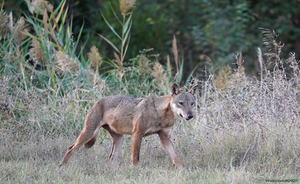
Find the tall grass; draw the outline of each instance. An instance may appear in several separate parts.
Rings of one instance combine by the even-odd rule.
[[[0,152],[0,181],[7,183],[43,183],[47,182],[60,183],[211,183],[264,183],[268,179],[296,179],[299,183],[300,147],[298,143],[300,110],[299,103],[300,68],[293,52],[288,59],[281,58],[280,53],[284,48],[271,30],[263,29],[264,43],[269,50],[264,55],[259,48],[257,62],[261,69],[259,78],[248,76],[244,71],[242,54],[235,55],[237,69],[225,67],[216,75],[211,67],[206,70],[206,79],[200,80],[191,76],[183,88],[191,87],[194,83],[201,83],[200,93],[197,97],[197,108],[194,109],[196,117],[189,121],[179,120],[175,126],[172,135],[174,145],[184,167],[178,171],[174,169],[171,162],[160,147],[156,136],[144,137],[141,153],[141,161],[137,167],[129,167],[131,136],[125,136],[118,164],[112,167],[107,158],[110,148],[110,136],[104,131],[100,131],[98,141],[94,147],[88,151],[81,150],[74,155],[66,167],[58,169],[58,165],[67,148],[76,138],[82,129],[86,113],[96,100],[104,96],[120,94],[138,97],[168,94],[169,85],[175,81],[180,82],[183,71],[183,62],[178,56],[176,39],[173,40],[173,49],[175,72],[171,66],[173,61],[168,57],[166,67],[159,62],[159,56],[150,49],[142,50],[138,56],[129,60],[125,65],[121,59],[123,70],[111,68],[101,73],[102,64],[108,61],[101,56],[96,47],[92,47],[89,53],[83,53],[78,44],[79,38],[72,37],[72,21],[66,24],[67,8],[64,0],[55,10],[48,2],[43,1],[48,8],[40,8],[35,1],[27,4],[33,14],[18,19],[17,23],[12,23],[9,15],[2,9],[0,13],[1,18],[0,71],[0,137],[1,141]],[[126,80],[119,77],[126,72]]]

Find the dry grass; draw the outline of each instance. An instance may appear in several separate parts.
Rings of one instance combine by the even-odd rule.
[[[130,166],[131,136],[125,136],[122,149],[117,165],[111,165],[107,159],[111,145],[109,136],[104,130],[100,131],[96,145],[89,150],[81,149],[72,156],[69,163],[65,167],[59,168],[59,163],[65,154],[66,148],[74,142],[82,127],[86,112],[97,98],[93,94],[87,91],[81,91],[82,87],[75,79],[70,84],[75,85],[71,91],[65,91],[65,95],[53,97],[51,90],[39,93],[31,89],[25,92],[21,88],[8,84],[14,79],[2,78],[1,85],[1,105],[1,139],[4,144],[0,145],[1,182],[10,183],[132,183],[265,183],[267,179],[300,179],[298,175],[300,166],[298,137],[300,133],[298,121],[300,113],[298,96],[299,92],[297,79],[285,80],[282,72],[277,71],[273,74],[265,74],[262,81],[245,77],[242,70],[233,70],[227,77],[231,84],[222,89],[216,88],[214,76],[208,77],[208,80],[203,83],[201,95],[197,99],[196,118],[188,122],[181,120],[175,125],[172,137],[176,151],[181,159],[183,167],[176,171],[171,162],[159,145],[157,136],[151,136],[144,138],[139,165],[134,167]],[[98,94],[105,96],[110,92],[108,88],[99,88]],[[288,62],[294,63],[293,57]],[[293,71],[295,77],[299,72]]]
[[[3,38],[8,37],[8,36],[11,32],[12,31],[12,27],[10,27],[10,20],[8,15],[1,9],[0,12],[0,41]]]
[[[130,138],[124,141],[123,149],[120,155],[120,165],[114,166],[110,164],[107,158],[110,147],[110,140],[106,139],[98,142],[94,147],[87,151],[83,149],[74,154],[70,161],[65,167],[59,168],[58,166],[59,162],[63,156],[67,144],[71,144],[73,140],[71,141],[62,137],[58,137],[43,140],[39,142],[33,142],[26,144],[14,141],[13,145],[4,145],[1,149],[1,160],[0,181],[11,183],[106,183],[192,183],[211,182],[226,183],[231,181],[235,183],[253,183],[254,179],[252,173],[242,169],[232,170],[218,168],[200,167],[203,159],[190,159],[200,155],[187,150],[185,151],[189,159],[182,159],[183,168],[179,170],[175,170],[169,159],[158,145],[156,137],[151,138],[144,142],[141,152],[141,161],[139,165],[134,167],[129,165],[130,153]],[[179,148],[177,152],[183,152]],[[156,142],[148,143],[152,140]],[[176,143],[176,147],[180,146]],[[193,165],[189,164],[193,161]]]
[[[110,148],[110,140],[106,132],[100,130],[100,137],[95,146],[88,150],[82,149],[74,154],[69,163],[65,166],[61,168],[58,166],[66,150],[66,146],[72,144],[76,136],[64,136],[48,137],[38,141],[31,142],[21,141],[11,141],[13,137],[0,137],[6,143],[1,146],[0,162],[1,168],[0,173],[1,177],[0,182],[17,183],[103,183],[222,183],[254,183],[263,182],[267,179],[298,179],[299,168],[299,160],[293,157],[294,151],[300,151],[299,146],[295,147],[298,135],[286,136],[277,134],[281,139],[270,138],[265,142],[259,142],[260,138],[258,134],[244,135],[233,137],[217,132],[213,135],[201,134],[196,135],[189,132],[187,127],[183,124],[176,127],[173,135],[175,147],[182,161],[183,169],[175,170],[170,160],[165,154],[158,144],[158,137],[154,136],[145,138],[143,142],[141,153],[141,160],[138,166],[130,167],[130,136],[125,136],[123,147],[119,157],[119,165],[111,165],[107,158]],[[282,140],[285,144],[279,144]],[[289,146],[290,150],[286,150]]]

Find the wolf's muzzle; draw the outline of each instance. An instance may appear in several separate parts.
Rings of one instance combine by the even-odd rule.
[[[188,114],[186,120],[189,120],[193,118],[194,117],[193,114]]]

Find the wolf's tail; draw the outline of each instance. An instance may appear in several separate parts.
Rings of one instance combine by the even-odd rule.
[[[97,135],[96,137],[96,134],[93,138],[86,143],[85,144],[85,148],[91,148],[95,143]]]

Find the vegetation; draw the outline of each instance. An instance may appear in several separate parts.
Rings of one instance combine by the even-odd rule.
[[[130,43],[126,56],[125,63],[131,58],[136,57],[141,49],[146,49],[153,48],[155,53],[160,53],[160,63],[166,64],[167,55],[171,55],[171,49],[173,35],[176,36],[180,53],[179,56],[185,60],[184,68],[187,73],[184,73],[185,80],[197,64],[195,76],[199,78],[203,77],[203,71],[205,70],[206,56],[210,57],[214,66],[217,70],[227,65],[236,68],[233,64],[234,60],[232,54],[237,54],[242,52],[243,56],[245,69],[248,74],[255,75],[260,72],[260,67],[256,60],[256,51],[257,47],[261,47],[263,52],[266,52],[261,42],[262,36],[258,27],[265,27],[276,31],[281,41],[286,44],[282,54],[287,59],[290,50],[295,52],[298,60],[300,55],[299,49],[300,31],[299,13],[300,5],[299,0],[291,0],[287,2],[275,0],[264,1],[250,0],[252,1],[238,0],[234,1],[202,0],[191,0],[187,1],[175,0],[162,1],[158,0],[150,1],[137,1],[134,12]],[[73,16],[73,35],[77,38],[80,32],[79,44],[87,44],[84,49],[86,53],[94,44],[102,55],[110,58],[114,57],[115,50],[108,44],[103,39],[99,39],[98,33],[103,35],[118,46],[119,40],[106,24],[104,17],[115,28],[116,32],[121,33],[122,29],[122,25],[115,19],[115,15],[111,9],[111,4],[116,10],[119,6],[118,1],[105,0],[107,1],[91,0],[87,3],[84,0],[66,1],[69,11],[67,21]],[[12,10],[14,14],[18,18],[23,12],[28,13],[26,9],[26,4],[24,0],[10,0],[5,2],[4,7],[8,10]],[[51,2],[56,7],[60,4],[61,0],[52,0]],[[80,34],[82,24],[84,24],[84,28]],[[102,72],[106,72],[105,68],[101,68]],[[120,13],[119,19],[122,20]]]
[[[0,137],[0,182],[7,183],[163,183],[265,183],[268,179],[300,181],[299,174],[299,159],[300,147],[298,143],[300,110],[299,101],[300,70],[295,53],[290,53],[286,60],[282,55],[284,48],[272,30],[261,28],[265,53],[258,48],[255,61],[260,67],[258,78],[245,75],[242,54],[235,54],[237,69],[225,66],[216,75],[214,65],[207,57],[205,75],[202,79],[193,77],[195,70],[187,74],[187,81],[183,80],[184,73],[183,60],[180,56],[176,36],[172,42],[172,57],[167,57],[165,66],[159,62],[159,56],[151,49],[144,49],[133,58],[125,60],[126,50],[132,46],[128,39],[132,37],[130,26],[134,18],[133,11],[134,1],[120,0],[121,7],[112,6],[111,10],[115,17],[125,18],[116,21],[123,28],[121,32],[115,31],[113,22],[107,20],[106,24],[120,43],[103,33],[97,39],[103,39],[116,53],[110,58],[101,56],[97,47],[93,46],[86,52],[85,44],[80,44],[80,38],[86,27],[81,26],[77,37],[73,36],[74,28],[72,18],[68,16],[68,7],[65,0],[56,7],[45,1],[26,2],[30,13],[16,19],[2,8],[0,12]],[[119,165],[111,165],[107,158],[110,148],[110,137],[104,130],[100,131],[98,141],[90,150],[80,149],[65,167],[58,167],[68,145],[72,144],[82,129],[86,113],[96,100],[104,96],[119,94],[141,97],[152,95],[163,95],[169,93],[169,86],[175,82],[183,84],[182,91],[197,83],[201,84],[200,93],[197,97],[196,117],[188,122],[180,120],[176,123],[172,137],[174,145],[183,165],[181,169],[176,170],[159,145],[157,136],[144,137],[141,153],[141,161],[138,166],[133,167],[129,166],[131,142],[130,136],[125,136],[122,150],[119,156]]]

